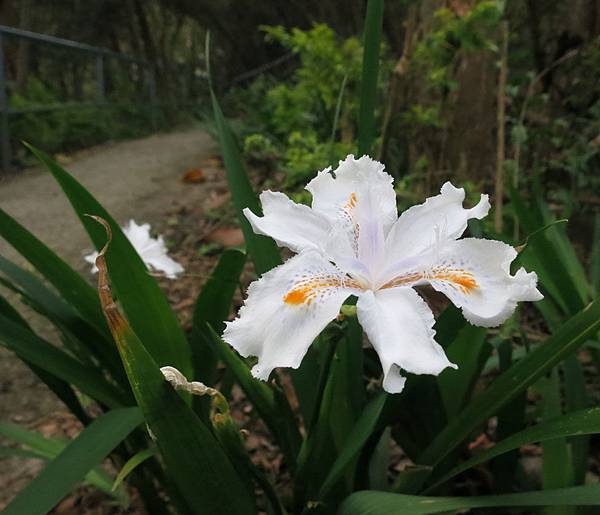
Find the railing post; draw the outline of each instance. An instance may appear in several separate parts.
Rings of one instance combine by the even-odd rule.
[[[2,32],[0,32],[0,129],[1,133],[0,137],[1,141],[2,162],[2,169],[5,173],[10,170],[11,156],[9,125],[9,109],[6,82]]]
[[[105,88],[104,65],[104,56],[101,54],[97,54],[96,59],[96,95],[98,103],[105,103]]]
[[[146,72],[147,77],[149,94],[150,100],[151,114],[154,131],[157,129],[158,114],[157,95],[156,79],[153,67],[149,65]]]

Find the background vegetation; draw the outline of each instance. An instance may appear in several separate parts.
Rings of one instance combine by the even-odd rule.
[[[448,175],[476,183],[492,184],[499,165],[510,176],[541,187],[568,215],[577,210],[589,230],[588,213],[597,205],[599,148],[598,135],[600,111],[598,96],[600,14],[594,1],[401,0],[387,4],[383,24],[382,65],[377,104],[378,143],[375,154],[416,194],[429,193]],[[284,10],[277,1],[220,3],[197,1],[62,1],[4,0],[0,5],[0,19],[5,24],[67,38],[147,59],[154,67],[160,104],[151,108],[145,75],[134,67],[113,63],[106,67],[107,97],[116,106],[17,116],[13,122],[14,144],[23,137],[49,151],[63,152],[113,138],[137,135],[208,113],[203,42],[207,29],[213,31],[213,73],[218,91],[227,92],[225,111],[239,121],[234,125],[249,163],[267,172],[286,171],[289,185],[302,180],[324,161],[334,162],[347,152],[356,131],[361,55],[360,35],[364,1],[345,2],[343,15],[336,1],[288,2]],[[4,37],[11,107],[20,107],[94,99],[94,59]],[[504,106],[504,163],[498,165],[498,98]],[[507,80],[501,96],[498,92],[499,70],[505,38]]]

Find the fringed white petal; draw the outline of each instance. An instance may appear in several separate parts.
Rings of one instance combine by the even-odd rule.
[[[260,199],[264,216],[259,217],[247,208],[244,210],[244,214],[251,224],[255,233],[269,236],[275,240],[279,246],[284,246],[297,253],[309,249],[323,250],[330,238],[331,226],[327,219],[319,215],[307,206],[295,203],[282,193],[274,192],[268,190],[261,193]]]
[[[443,293],[457,306],[461,308],[466,319],[475,325],[486,327],[496,327],[512,316],[518,301],[535,301],[544,298],[537,288],[537,275],[533,272],[528,273],[521,267],[514,276],[510,274],[510,265],[517,255],[515,249],[501,241],[470,238],[445,243],[435,258],[436,263],[432,268],[430,283],[437,290]]]
[[[88,264],[89,262],[92,266],[90,270],[91,273],[94,274],[98,273],[98,269],[96,266],[96,258],[98,257],[98,253],[99,252],[95,251],[90,254],[84,256],[84,259]]]
[[[380,267],[384,256],[383,247],[385,236],[397,219],[396,197],[393,187],[393,178],[385,172],[382,164],[366,156],[356,159],[350,154],[332,173],[330,168],[320,172],[305,188],[313,195],[312,209],[330,219],[336,232],[341,233],[349,243],[354,257],[371,269]],[[339,238],[335,241],[339,247]]]
[[[175,279],[179,273],[184,272],[184,268],[178,263],[168,256],[168,252],[163,237],[153,238],[150,234],[151,229],[149,224],[137,225],[134,220],[130,220],[127,226],[122,228],[123,232],[148,268],[156,271],[163,272],[168,279]],[[91,273],[99,272],[95,265],[95,260],[99,253],[95,252],[83,258],[92,265]]]
[[[356,160],[353,155],[349,155],[346,159],[340,162],[338,167],[333,172],[328,168],[318,173],[316,177],[309,182],[306,188],[313,196],[312,207],[316,211],[324,213],[334,218],[338,216],[340,208],[352,200],[352,194],[356,197],[357,208],[363,202],[372,201],[373,207],[377,207],[377,216],[382,220],[384,229],[387,231],[395,221],[397,217],[396,197],[393,187],[393,178],[384,171],[384,165],[365,155]]]
[[[259,361],[252,370],[254,376],[266,381],[275,367],[288,367],[297,368],[312,342],[331,320],[336,317],[343,302],[353,291],[346,286],[347,277],[316,251],[307,251],[296,256],[265,274],[249,286],[247,298],[236,319],[227,324],[222,338],[244,357],[257,356]]]
[[[465,195],[464,189],[454,187],[450,182],[446,182],[442,187],[439,195],[427,199],[424,203],[410,208],[403,213],[388,234],[386,241],[385,248],[388,266],[393,266],[394,262],[426,251],[438,244],[448,240],[454,240],[460,237],[466,229],[468,220],[474,218],[481,219],[486,216],[490,208],[489,200],[487,195],[482,195],[478,204],[470,209],[462,208]]]
[[[437,375],[447,367],[458,368],[449,362],[441,346],[435,342],[434,318],[430,309],[421,297],[411,288],[393,288],[376,292],[368,291],[360,295],[357,304],[358,319],[379,356],[384,374],[383,388],[390,393],[399,393],[403,388],[406,379],[400,375],[400,369],[415,374],[430,374]]]
[[[150,269],[164,273],[167,278],[171,279],[175,279],[177,275],[184,271],[183,267],[168,256],[168,252],[163,237],[153,238],[150,234],[151,229],[149,224],[137,225],[134,220],[130,220],[128,226],[123,229],[124,233],[140,256],[144,262]]]

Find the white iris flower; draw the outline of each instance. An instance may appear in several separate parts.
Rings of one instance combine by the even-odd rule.
[[[184,271],[183,267],[168,256],[167,249],[163,237],[153,238],[150,234],[151,226],[148,224],[137,225],[134,220],[130,220],[127,226],[122,227],[123,232],[135,249],[147,267],[153,270],[163,272],[168,279],[175,279],[177,275]],[[85,261],[92,264],[92,273],[98,272],[95,262],[99,253],[95,252],[84,257]]]
[[[255,377],[266,380],[275,367],[298,367],[312,342],[331,320],[336,318],[343,303],[350,295],[358,296],[357,317],[380,359],[384,375],[383,388],[390,393],[400,393],[406,380],[399,371],[437,375],[447,367],[457,368],[446,356],[441,346],[434,339],[434,316],[426,303],[412,287],[426,283],[446,295],[463,313],[469,322],[486,327],[498,326],[512,315],[518,301],[534,301],[543,298],[536,287],[537,275],[521,269],[511,276],[509,268],[517,253],[512,247],[500,241],[470,238],[460,239],[470,218],[482,219],[490,209],[487,195],[482,195],[478,204],[470,209],[462,208],[465,192],[446,181],[438,195],[398,215],[392,177],[385,172],[382,164],[364,156],[357,160],[350,154],[333,173],[330,168],[320,172],[305,188],[312,194],[312,208],[295,203],[282,193],[265,191],[260,195],[264,216],[258,217],[247,208],[244,212],[256,233],[270,236],[281,246],[287,247],[298,254],[250,285],[247,298],[238,318],[228,324],[222,337],[243,356],[258,356],[258,362],[251,371]]]

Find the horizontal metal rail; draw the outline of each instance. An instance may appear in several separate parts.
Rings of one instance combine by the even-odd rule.
[[[150,62],[139,58],[118,53],[101,47],[97,47],[82,43],[70,40],[33,32],[8,26],[0,25],[0,33],[45,44],[98,55],[108,56],[120,60],[139,64],[149,66]]]
[[[9,109],[7,115],[15,116],[45,112],[61,111],[77,109],[84,109],[88,108],[99,109],[113,109],[127,107],[142,107],[146,106],[149,110],[160,107],[165,107],[171,105],[167,102],[156,102],[152,103],[144,102],[70,102],[57,104],[33,106],[23,108]],[[178,106],[187,107],[197,105],[194,102],[177,103]]]
[[[66,103],[31,106],[23,108],[9,109],[7,115],[17,115],[34,114],[44,112],[63,111],[67,110],[93,108],[112,108],[147,105],[146,103],[135,103],[131,102],[127,103],[86,102],[85,102],[68,102]],[[155,106],[158,104],[152,104]]]
[[[1,163],[3,171],[8,171],[11,164],[11,152],[9,118],[15,116],[63,110],[91,108],[117,108],[123,106],[140,106],[147,105],[151,110],[166,104],[157,101],[156,84],[153,65],[147,60],[119,53],[103,48],[52,36],[6,26],[0,24],[0,148],[2,155]],[[95,62],[96,92],[96,101],[86,102],[68,102],[59,104],[37,105],[19,108],[11,108],[8,96],[3,47],[3,40],[5,36],[29,40],[44,45],[48,45],[63,48],[70,51],[81,52],[89,55]],[[125,103],[107,102],[105,96],[105,59],[112,59],[145,67],[145,72],[149,95],[149,102]]]

